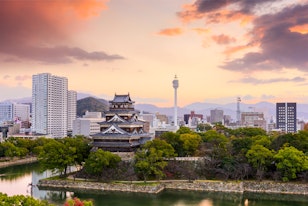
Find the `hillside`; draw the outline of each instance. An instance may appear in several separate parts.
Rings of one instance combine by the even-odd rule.
[[[88,98],[84,98],[77,101],[77,116],[81,116],[85,114],[86,111],[93,112],[101,112],[108,111],[109,108],[108,103],[106,100],[101,99],[97,99],[93,97],[86,97]]]

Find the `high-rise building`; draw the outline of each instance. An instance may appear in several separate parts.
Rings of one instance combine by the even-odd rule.
[[[288,133],[292,133],[297,132],[297,125],[296,121],[297,117],[297,108],[296,103],[276,103],[276,125],[277,129],[282,129],[280,130]]]
[[[68,103],[67,109],[68,107],[67,120],[67,127],[69,131],[72,131],[73,129],[73,122],[76,118],[77,110],[77,92],[72,90],[69,90],[68,93],[68,99],[67,103]]]
[[[0,124],[1,124],[7,121],[12,121],[13,113],[13,108],[12,103],[8,102],[2,102],[4,103],[0,103]]]
[[[223,123],[224,114],[223,110],[217,109],[213,109],[215,110],[210,110],[210,122],[213,123]]]
[[[66,77],[61,77],[52,75],[48,73],[43,73],[41,74],[33,75],[32,80],[32,131],[38,134],[45,135],[49,137],[61,138],[67,136],[68,126],[68,121],[72,122],[71,117],[77,114],[72,114],[74,109],[70,108],[75,104],[73,99],[75,95],[71,92],[68,92],[68,81]],[[68,119],[68,113],[70,117]]]
[[[9,121],[13,121],[18,122],[25,121],[29,121],[30,117],[30,105],[24,104],[20,104],[9,102],[3,102],[1,103],[0,104],[0,124]]]

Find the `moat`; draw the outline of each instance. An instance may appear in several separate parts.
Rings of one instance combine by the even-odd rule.
[[[263,206],[282,205],[303,206],[308,204],[308,197],[299,195],[283,195],[261,194],[243,193],[245,194],[235,193],[207,192],[191,191],[186,191],[166,190],[159,194],[145,194],[121,192],[103,192],[98,194],[94,192],[85,191],[81,192],[63,191],[58,190],[52,191],[39,190],[36,186],[39,179],[47,177],[49,174],[45,172],[41,174],[39,164],[31,164],[25,165],[16,166],[0,169],[0,192],[10,195],[22,194],[25,195],[31,195],[38,199],[45,199],[57,205],[63,205],[65,199],[72,196],[76,196],[82,199],[90,199],[94,201],[95,206],[111,206],[118,205],[131,206],[135,205],[142,206],[144,205],[149,206],[173,206],[212,206],[245,205]]]

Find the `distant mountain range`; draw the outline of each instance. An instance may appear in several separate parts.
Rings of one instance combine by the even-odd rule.
[[[232,119],[236,120],[236,115],[237,105],[236,103],[222,104],[204,103],[196,102],[198,103],[193,103],[186,106],[178,108],[178,115],[181,116],[185,114],[190,114],[191,111],[193,111],[197,114],[203,114],[203,117],[210,116],[210,111],[215,109],[219,109],[224,111],[224,115],[230,115]],[[276,116],[276,104],[271,103],[267,102],[261,102],[254,104],[248,104],[240,103],[240,112],[263,112],[266,120],[270,120],[271,119],[275,120]],[[172,116],[174,111],[173,107],[156,107],[155,105],[147,104],[135,104],[135,108],[140,111],[144,111],[153,113],[160,112],[158,113],[169,115],[167,116]],[[297,118],[300,120],[308,120],[308,104],[297,104]]]
[[[195,102],[184,107],[178,107],[178,115],[181,116],[185,114],[190,114],[191,111],[193,111],[197,114],[201,114],[205,117],[210,115],[210,111],[214,109],[219,109],[223,110],[225,115],[230,115],[234,120],[236,117],[237,103],[221,104]],[[82,93],[78,93],[77,98],[77,115],[82,116],[86,110],[89,111],[100,111],[102,112],[108,110],[108,101],[104,99],[100,99],[94,96],[87,94]],[[266,102],[261,102],[254,104],[249,104],[241,103],[240,108],[241,112],[251,112],[253,111],[258,112],[263,112],[266,119],[269,120],[272,118],[275,119],[276,105],[272,103]],[[173,107],[158,107],[154,105],[150,104],[135,104],[135,108],[141,112],[157,113],[164,114],[168,116],[173,116]],[[308,120],[308,104],[297,104],[297,116],[299,120]],[[26,98],[11,100],[12,101],[20,103],[31,103],[31,97]]]
[[[107,101],[103,99],[99,99],[92,97],[88,97],[81,99],[77,100],[77,116],[81,117],[81,116],[85,114],[86,111],[93,112],[102,112],[107,111],[109,110],[109,106],[108,101]]]

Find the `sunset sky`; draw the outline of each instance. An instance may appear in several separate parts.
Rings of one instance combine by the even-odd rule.
[[[176,74],[179,80],[178,105],[182,107],[194,102],[225,103],[235,102],[237,97],[241,97],[244,103],[288,101],[295,101],[299,103],[308,103],[308,0],[0,0],[0,91],[0,101],[31,96],[32,75],[46,72],[68,78],[69,89],[82,93],[88,93],[108,100],[112,99],[114,94],[130,94],[135,103],[148,103],[160,106],[173,106],[172,80]]]

